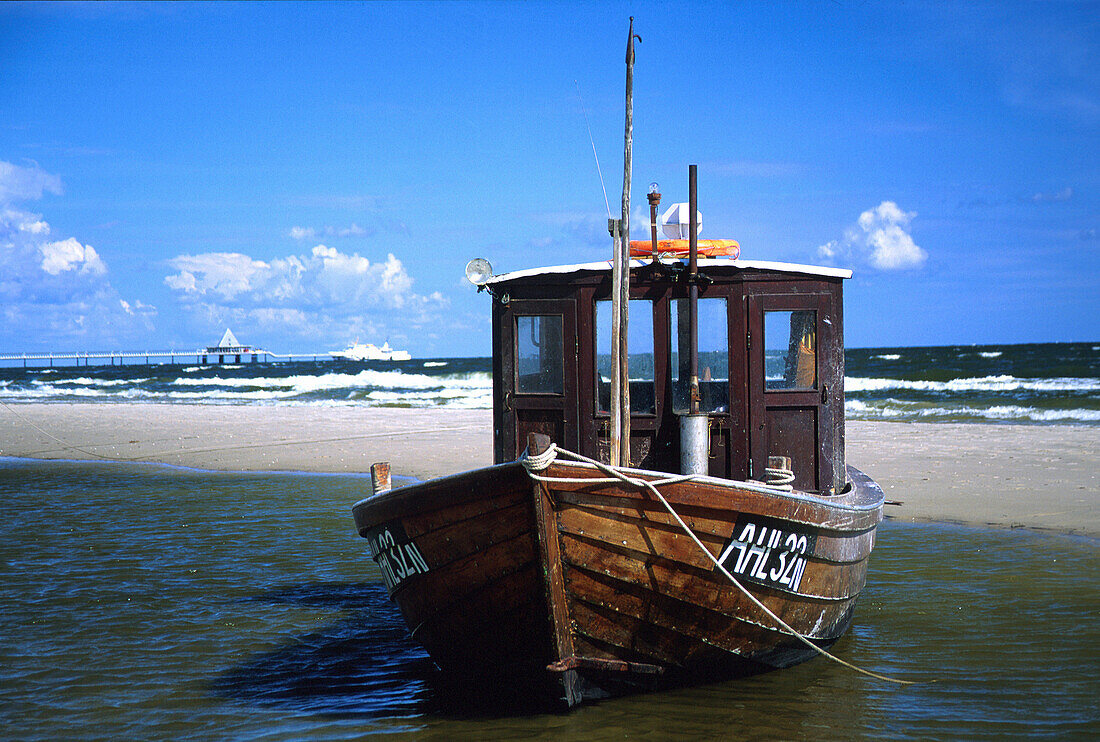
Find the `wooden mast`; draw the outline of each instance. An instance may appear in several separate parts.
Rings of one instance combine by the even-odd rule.
[[[629,276],[629,227],[632,160],[633,106],[632,100],[634,49],[633,17],[630,17],[627,52],[625,136],[624,151],[624,176],[621,219],[613,226],[614,254],[612,274],[612,322],[611,463],[618,466],[630,466],[630,406],[628,356]]]

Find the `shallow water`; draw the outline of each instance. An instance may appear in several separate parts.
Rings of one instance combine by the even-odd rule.
[[[0,606],[0,714],[6,739],[356,739],[384,733],[391,738],[554,739],[779,738],[993,739],[1006,737],[1093,738],[1100,734],[1100,545],[1096,541],[1035,532],[885,522],[851,632],[833,648],[843,658],[877,672],[922,682],[909,686],[887,685],[821,659],[788,670],[723,683],[604,702],[568,713],[542,713],[504,691],[466,692],[440,675],[410,639],[351,523],[350,505],[365,492],[369,479],[351,476],[205,473],[157,466],[0,460]]]

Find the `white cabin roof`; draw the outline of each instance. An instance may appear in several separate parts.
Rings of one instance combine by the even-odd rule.
[[[701,269],[708,267],[732,267],[740,269],[750,269],[802,274],[845,279],[851,278],[852,270],[780,262],[718,258],[699,258],[697,262]],[[521,270],[495,275],[486,281],[486,284],[494,284],[531,276],[574,273],[584,271],[609,271],[612,267],[611,260],[586,263],[543,267]],[[630,260],[631,269],[641,268],[651,262],[649,258]],[[687,261],[678,258],[670,260],[666,259],[660,262],[667,264],[680,262],[686,265]]]

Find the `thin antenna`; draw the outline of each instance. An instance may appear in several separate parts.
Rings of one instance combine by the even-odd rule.
[[[574,80],[577,90],[578,98],[580,102],[586,123],[595,160],[604,196],[608,219],[611,219],[610,208],[602,173],[598,159],[585,106],[581,94],[577,80]]]

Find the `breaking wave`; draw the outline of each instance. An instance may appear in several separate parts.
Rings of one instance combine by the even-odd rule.
[[[52,368],[0,368],[0,402],[180,403],[214,405],[287,405],[488,408],[492,407],[492,364],[489,358],[431,358],[405,362],[352,362],[335,360],[217,365],[56,366]],[[846,351],[846,416],[850,419],[906,421],[954,421],[1100,425],[1100,347],[1091,342],[1025,346],[962,346],[856,349]],[[718,364],[725,363],[724,355],[711,360]]]
[[[1068,378],[1032,379],[1001,375],[972,378],[961,378],[945,381],[911,380],[888,378],[858,378],[846,377],[845,382],[845,389],[848,394],[855,393],[897,389],[954,393],[984,391],[1015,391],[1019,390],[1052,392],[1065,391],[1100,391],[1100,378]]]

